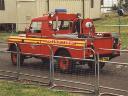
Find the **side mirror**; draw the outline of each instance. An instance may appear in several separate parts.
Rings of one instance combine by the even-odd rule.
[[[52,25],[52,21],[49,21],[49,25],[51,26]]]
[[[29,27],[26,27],[25,30],[25,32],[29,32],[30,31]]]

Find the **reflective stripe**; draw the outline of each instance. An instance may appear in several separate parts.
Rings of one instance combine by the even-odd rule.
[[[23,40],[19,39],[8,39],[8,41],[15,41],[18,42],[16,41],[20,42]]]
[[[71,40],[67,40],[53,39],[49,39],[35,38],[29,38],[14,36],[9,36],[11,37],[7,40],[10,42],[20,42],[25,41],[22,43],[31,43],[44,44],[48,44],[52,45],[50,44],[57,45],[70,46],[86,46],[84,45],[88,42],[87,41],[83,41]]]

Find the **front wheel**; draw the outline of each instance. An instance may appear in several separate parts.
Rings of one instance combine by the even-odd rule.
[[[17,65],[18,63],[17,58],[18,60],[18,56],[17,52],[18,52],[14,46],[13,49],[11,53],[11,60],[13,65]],[[19,61],[20,65],[23,65],[24,61],[24,57],[21,53],[20,56],[20,63]]]
[[[64,73],[67,72],[65,73],[69,72],[68,73],[72,71],[73,70],[73,66],[72,61],[70,58],[65,58],[67,57],[71,57],[69,53],[67,51],[63,50],[61,51],[56,55],[60,56],[58,59],[58,66],[60,71]]]

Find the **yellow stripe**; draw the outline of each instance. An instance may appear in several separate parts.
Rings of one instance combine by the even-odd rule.
[[[25,38],[24,43],[36,43],[40,44],[40,41],[34,41],[26,39]]]
[[[21,42],[21,40],[19,39],[8,39],[8,41],[9,41],[18,42],[16,41]]]
[[[7,40],[11,42],[11,41],[16,42],[18,42],[16,41],[20,42],[24,41],[24,43],[32,43],[45,44],[49,44],[52,45],[50,44],[57,45],[70,46],[86,46],[84,45],[88,42],[87,41],[83,41],[69,40],[65,40],[53,39],[49,39],[35,38],[28,38],[15,36],[12,36]]]

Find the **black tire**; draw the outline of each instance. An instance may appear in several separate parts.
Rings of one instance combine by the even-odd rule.
[[[16,66],[17,64],[17,56],[18,58],[17,53],[18,51],[15,46],[13,46],[11,52],[12,50],[11,54],[11,58],[12,64]],[[25,56],[21,54],[20,55],[20,65],[23,65]]]
[[[57,54],[57,56],[63,56],[61,57],[60,57],[57,59],[58,61],[57,67],[59,68],[60,72],[65,73],[71,73],[73,70],[74,69],[73,66],[72,60],[68,58],[62,58],[65,57],[71,57],[71,56],[68,51],[64,50],[60,50]]]

